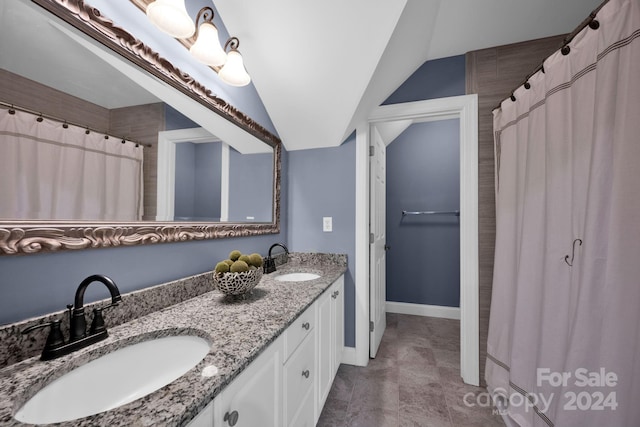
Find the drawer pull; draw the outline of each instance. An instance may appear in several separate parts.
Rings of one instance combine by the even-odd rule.
[[[309,330],[310,328],[310,323],[308,322],[306,322],[302,324],[302,328],[306,330]]]
[[[237,422],[239,417],[239,413],[235,410],[230,413],[226,412],[224,416],[223,421],[227,421],[229,425],[231,427],[235,426]]]
[[[302,376],[306,377],[304,378],[309,378],[310,374],[310,371],[309,370],[305,370],[302,372]]]

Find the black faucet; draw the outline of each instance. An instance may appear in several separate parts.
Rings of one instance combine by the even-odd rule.
[[[102,314],[104,309],[118,305],[121,300],[119,289],[111,279],[103,275],[92,275],[82,281],[76,291],[74,305],[67,305],[70,316],[70,338],[66,343],[60,328],[61,321],[57,320],[32,326],[23,330],[21,334],[26,334],[36,329],[50,326],[50,331],[41,356],[41,360],[49,360],[63,356],[107,338],[108,334]],[[112,300],[111,304],[93,310],[93,320],[87,336],[83,302],[85,291],[90,284],[97,281],[104,284],[109,290]]]
[[[263,272],[266,274],[272,273],[272,272],[276,271],[275,261],[272,257],[271,254],[273,249],[277,246],[279,246],[284,249],[285,252],[288,256],[289,252],[288,249],[284,244],[280,243],[275,243],[269,248],[268,255],[264,262]]]

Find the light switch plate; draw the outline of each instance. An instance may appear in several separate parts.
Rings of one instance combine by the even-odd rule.
[[[332,232],[332,217],[323,217],[323,232]]]

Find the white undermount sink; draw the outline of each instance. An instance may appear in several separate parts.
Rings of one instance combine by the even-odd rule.
[[[209,353],[210,345],[208,341],[197,336],[178,335],[145,341],[122,348],[98,358],[71,371],[44,387],[21,407],[15,415],[15,419],[24,423],[40,424],[60,422],[73,420],[113,409],[142,397],[176,380],[198,364]]]
[[[307,281],[316,279],[320,277],[320,275],[314,273],[304,272],[293,272],[291,273],[286,273],[275,277],[275,280],[287,282],[291,281],[298,282]]]

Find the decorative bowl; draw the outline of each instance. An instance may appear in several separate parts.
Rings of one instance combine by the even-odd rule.
[[[226,295],[242,295],[252,290],[259,283],[263,273],[262,268],[258,268],[249,271],[236,273],[232,272],[222,273],[214,273],[214,279],[213,279],[215,288]]]

